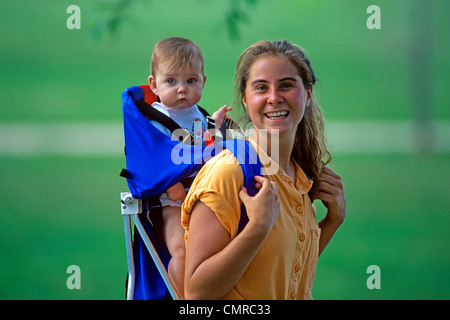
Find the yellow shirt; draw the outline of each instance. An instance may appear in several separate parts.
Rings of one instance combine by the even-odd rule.
[[[308,179],[300,167],[296,164],[296,180],[295,187],[291,177],[283,175],[284,171],[264,176],[278,184],[280,207],[279,217],[265,241],[241,278],[231,291],[226,294],[222,299],[273,300],[302,299],[312,299],[311,292],[318,258],[320,231],[315,214],[315,208],[311,203],[308,193],[312,185],[312,181]],[[236,235],[240,217],[241,202],[238,195],[239,190],[243,183],[243,172],[235,157],[230,151],[226,149],[205,164],[194,181],[182,207],[182,223],[186,231],[186,239],[189,235],[189,221],[191,211],[196,201],[200,200],[212,210],[233,239]],[[258,151],[262,163],[268,163],[268,155],[262,151]]]

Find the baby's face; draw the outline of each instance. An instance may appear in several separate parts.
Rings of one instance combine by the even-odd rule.
[[[159,96],[162,105],[167,108],[182,109],[190,107],[196,104],[200,100],[205,80],[202,70],[201,62],[194,61],[190,66],[187,66],[182,69],[174,70],[163,64],[160,66],[155,78],[150,75],[150,86],[155,94]]]

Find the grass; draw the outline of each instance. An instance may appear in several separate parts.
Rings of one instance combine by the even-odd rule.
[[[2,198],[8,203],[1,209],[1,244],[0,255],[2,259],[0,297],[4,299],[16,298],[21,299],[69,299],[73,298],[120,299],[123,295],[126,266],[122,219],[118,200],[120,191],[126,190],[126,182],[118,176],[123,161],[115,159],[74,159],[61,157],[26,158],[2,158],[0,161],[5,169],[1,190]],[[69,291],[66,286],[67,275],[66,268],[73,264],[80,266],[82,275],[81,291]]]
[[[448,232],[450,200],[447,195],[448,191],[444,186],[450,174],[445,168],[449,159],[449,155],[427,156],[391,156],[383,155],[351,156],[336,156],[337,171],[344,179],[348,211],[346,221],[320,259],[313,293],[317,299],[449,299],[447,286],[450,266]],[[381,269],[381,290],[367,290],[366,281],[369,276],[366,272],[369,265],[378,265]]]
[[[112,158],[86,158],[48,157],[23,158],[1,157],[2,167],[2,209],[0,228],[2,267],[0,271],[0,299],[122,299],[124,295],[124,282],[126,270],[123,224],[118,201],[119,193],[127,189],[124,180],[117,175],[124,161]],[[336,170],[344,179],[348,210],[346,221],[319,260],[313,294],[316,299],[448,299],[449,244],[447,240],[449,219],[447,210],[450,206],[445,189],[441,187],[450,177],[450,173],[445,169],[449,160],[448,154],[424,157],[396,156],[360,156],[336,155],[335,160]],[[367,267],[374,264],[381,267],[381,290],[370,290],[366,288]],[[66,268],[73,264],[81,267],[81,290],[68,290]],[[324,215],[324,208],[318,203],[318,218]],[[431,186],[427,176],[439,176]]]

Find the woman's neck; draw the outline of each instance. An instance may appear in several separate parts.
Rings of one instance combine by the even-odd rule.
[[[252,138],[258,145],[262,149],[267,153],[272,160],[276,162],[279,167],[289,174],[292,171],[293,165],[291,158],[294,143],[293,139],[288,139],[285,137],[280,138],[278,132],[267,133],[267,131],[260,131],[254,130]]]

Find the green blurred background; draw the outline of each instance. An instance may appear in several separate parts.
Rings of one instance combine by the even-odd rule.
[[[59,0],[61,1],[2,1],[0,5],[0,171],[0,299],[124,299],[126,263],[123,224],[119,203],[119,192],[127,190],[126,181],[118,175],[125,162],[122,154],[121,93],[127,87],[146,83],[152,47],[160,39],[170,36],[188,37],[198,43],[204,52],[208,81],[200,104],[211,111],[231,100],[235,65],[240,52],[259,39],[290,39],[307,50],[320,82],[315,90],[326,117],[334,160],[333,169],[343,177],[348,209],[346,221],[320,258],[313,290],[314,299],[449,299],[449,225],[450,135],[449,82],[449,1],[383,0],[296,1],[252,0],[131,1],[131,6],[122,9],[116,31],[102,28],[102,21],[112,21],[116,1]],[[66,26],[68,5],[77,4],[81,10],[81,30],[69,30]],[[367,7],[374,4],[381,8],[381,30],[367,29]],[[69,290],[66,285],[69,265],[78,265],[81,270],[81,290]],[[369,265],[379,265],[381,272],[381,289],[369,290],[366,285]],[[81,134],[86,145],[95,142],[91,149],[75,144]],[[106,128],[104,137],[91,128]],[[326,210],[317,203],[319,219]]]

